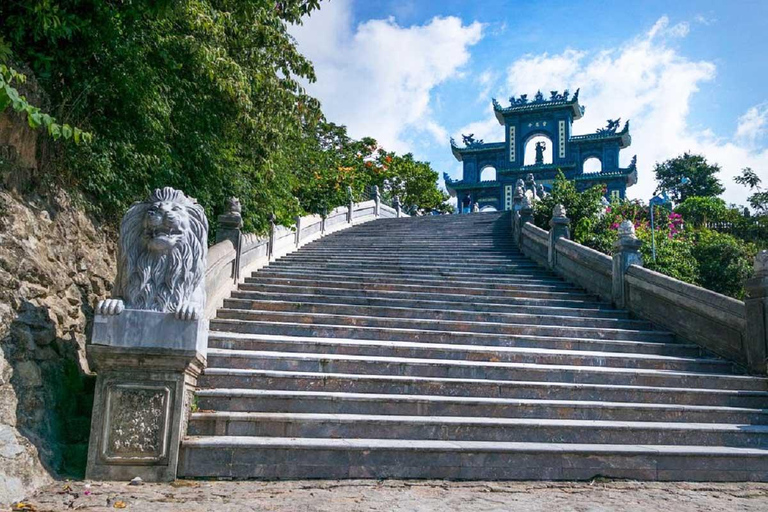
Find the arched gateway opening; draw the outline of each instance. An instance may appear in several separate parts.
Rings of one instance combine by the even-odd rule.
[[[524,149],[524,166],[535,165],[544,165],[553,163],[553,144],[551,139],[545,135],[541,134],[537,134],[532,136],[526,141]]]

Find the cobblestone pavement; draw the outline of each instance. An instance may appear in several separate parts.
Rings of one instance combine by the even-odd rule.
[[[693,511],[768,511],[768,484],[648,483],[600,480],[591,482],[455,482],[433,481],[312,481],[274,482],[179,481],[171,484],[147,484],[132,486],[122,482],[92,483],[88,495],[82,482],[60,482],[44,489],[23,503],[27,510],[46,511],[112,511],[116,509],[159,512],[234,511],[336,512],[359,511],[527,511],[644,511],[684,512]]]

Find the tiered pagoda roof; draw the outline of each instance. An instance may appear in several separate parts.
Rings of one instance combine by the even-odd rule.
[[[522,95],[518,98],[512,97],[509,100],[511,104],[507,107],[502,107],[500,103],[493,97],[492,101],[495,115],[500,124],[505,125],[504,117],[513,114],[521,114],[531,112],[538,112],[569,107],[573,109],[573,119],[579,119],[583,116],[585,108],[578,103],[579,92],[578,88],[576,92],[571,98],[569,91],[565,90],[562,94],[557,91],[551,91],[550,97],[545,99],[544,95],[539,90],[535,95],[533,100],[529,100],[526,95]]]

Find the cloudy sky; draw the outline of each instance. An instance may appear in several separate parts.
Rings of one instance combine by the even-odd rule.
[[[750,166],[768,183],[768,0],[635,1],[524,1],[330,0],[303,25],[293,30],[301,51],[313,60],[319,80],[308,89],[321,100],[329,120],[347,125],[353,137],[372,136],[388,149],[413,153],[418,159],[430,161],[435,169],[460,178],[462,169],[450,153],[448,137],[471,132],[488,142],[503,140],[504,131],[492,115],[491,97],[504,103],[509,96],[544,91],[581,88],[580,102],[587,107],[585,116],[574,124],[574,134],[591,133],[609,118],[631,119],[632,146],[621,153],[623,166],[637,153],[640,182],[628,191],[631,196],[648,200],[654,189],[653,164],[686,151],[698,152],[722,166],[721,178],[727,189],[724,200],[744,204],[747,191],[732,181],[744,166]]]

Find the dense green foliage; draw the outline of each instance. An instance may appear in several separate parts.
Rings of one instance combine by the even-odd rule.
[[[386,172],[376,175],[363,167],[367,161],[386,157],[371,139],[351,140],[343,127],[326,122],[317,101],[306,94],[301,84],[315,80],[312,64],[299,53],[287,29],[320,6],[318,0],[133,0],[34,0],[0,3],[0,36],[15,58],[28,64],[53,103],[56,117],[94,133],[91,144],[62,149],[63,162],[54,175],[57,184],[82,191],[101,215],[115,222],[131,203],[158,186],[176,186],[199,200],[213,219],[225,205],[227,196],[236,195],[242,202],[246,231],[264,231],[273,212],[280,223],[291,224],[296,215],[331,208],[347,202],[346,187],[351,186],[359,199],[365,186],[378,181],[424,210],[438,206],[443,197],[437,188],[437,175],[427,164],[389,154],[400,177]]]
[[[378,146],[374,139],[367,138],[357,141],[348,136],[345,127],[322,120],[306,126],[304,136],[290,142],[291,151],[284,152],[287,158],[278,165],[288,174],[294,169],[295,179],[293,191],[303,211],[319,213],[348,202],[348,189],[351,189],[353,198],[357,201],[369,199],[370,190],[373,185],[378,185],[384,201],[391,204],[394,195],[399,196],[402,203],[421,213],[447,210],[447,195],[436,187],[438,176],[428,163],[416,161],[411,154],[397,155]]]
[[[39,107],[31,104],[19,91],[14,85],[14,82],[24,84],[27,76],[4,64],[0,64],[0,114],[10,107],[16,112],[20,113],[26,117],[28,125],[32,128],[44,128],[49,136],[56,140],[62,138],[66,140],[71,139],[76,143],[89,142],[93,136],[89,133],[84,132],[77,127],[73,127],[65,123],[63,124],[57,123],[55,118],[41,111]]]
[[[694,196],[688,198],[676,207],[675,211],[684,217],[690,226],[699,228],[704,226],[709,222],[722,222],[734,218],[730,210],[722,199],[715,197],[706,197]]]
[[[704,287],[738,298],[744,298],[743,283],[751,274],[753,269],[753,262],[756,251],[755,245],[744,241],[731,235],[705,229],[695,233],[695,241],[692,245],[692,254],[699,266],[699,281]]]
[[[665,189],[674,201],[684,201],[688,198],[696,196],[703,197],[712,197],[717,196],[725,191],[724,187],[716,175],[721,170],[717,164],[709,164],[703,156],[687,153],[657,164],[654,169],[657,185],[656,193]],[[687,182],[683,183],[684,177]]]
[[[594,220],[602,209],[601,200],[604,193],[604,186],[595,186],[585,191],[579,192],[574,182],[567,180],[562,172],[558,172],[552,186],[552,192],[534,204],[534,223],[544,229],[549,229],[548,223],[551,217],[554,206],[561,203],[566,209],[567,215],[571,221],[572,239],[580,243],[592,233]]]
[[[742,209],[726,205],[725,201],[713,196],[691,195],[674,208],[654,206],[655,234],[651,229],[650,209],[640,201],[615,201],[605,208],[600,205],[601,192],[598,187],[579,193],[575,185],[560,175],[555,181],[551,195],[536,204],[535,224],[547,229],[554,204],[564,204],[573,227],[572,238],[577,242],[608,254],[612,254],[614,242],[618,239],[618,227],[623,220],[630,220],[634,224],[638,238],[643,241],[641,252],[646,267],[677,279],[737,298],[744,298],[743,282],[752,272],[753,261],[759,245],[764,245],[765,237],[757,236],[768,222],[765,216],[745,216]],[[719,232],[709,228],[714,224],[727,228],[730,232]],[[655,244],[655,259],[652,251]],[[752,186],[759,186],[759,180]]]

